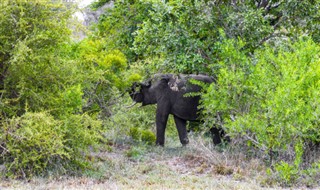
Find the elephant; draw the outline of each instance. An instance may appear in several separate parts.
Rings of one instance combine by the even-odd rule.
[[[186,125],[187,121],[199,121],[199,110],[198,108],[200,97],[199,95],[185,95],[189,93],[201,92],[201,86],[195,84],[189,81],[191,79],[210,84],[216,81],[213,77],[197,74],[199,75],[191,74],[187,75],[183,74],[156,74],[155,76],[144,83],[133,83],[129,92],[130,96],[135,103],[142,103],[142,106],[153,104],[157,104],[156,115],[156,144],[164,147],[165,139],[165,130],[169,114],[173,115],[181,144],[186,146],[189,142]],[[218,144],[221,143],[221,135],[224,135],[224,131],[214,127],[211,130],[214,144]]]

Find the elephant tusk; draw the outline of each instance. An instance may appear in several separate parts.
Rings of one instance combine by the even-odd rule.
[[[128,109],[131,108],[137,104],[139,102],[134,102],[134,103],[128,106],[126,106],[124,107]]]

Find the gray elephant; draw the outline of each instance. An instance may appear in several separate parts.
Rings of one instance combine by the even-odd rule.
[[[188,144],[189,141],[187,136],[186,121],[197,121],[199,118],[199,112],[198,108],[200,96],[184,96],[188,93],[197,92],[201,91],[201,87],[190,82],[190,79],[194,79],[206,83],[212,83],[215,81],[213,77],[202,75],[185,75],[181,74],[177,75],[169,74],[158,74],[145,83],[134,83],[131,88],[130,95],[133,100],[138,103],[142,103],[142,106],[153,104],[157,104],[156,117],[156,144],[163,146],[165,141],[165,130],[169,114],[172,114],[178,131],[180,142],[184,145]],[[214,143],[217,144],[221,143],[221,137],[224,133],[223,131],[213,127],[211,130]]]

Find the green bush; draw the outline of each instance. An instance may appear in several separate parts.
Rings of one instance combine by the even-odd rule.
[[[155,144],[156,138],[154,133],[149,130],[140,129],[137,127],[131,127],[129,133],[129,134],[133,140],[140,142],[140,141],[146,144],[150,145]]]
[[[96,64],[83,58],[84,54],[92,55],[88,49],[81,48],[81,44],[73,43],[70,28],[75,27],[70,21],[75,10],[72,4],[65,4],[61,2],[46,0],[41,1],[5,0],[0,5],[0,96],[0,163],[6,166],[4,175],[11,177],[29,177],[33,175],[44,175],[48,170],[57,168],[62,172],[68,172],[72,173],[89,165],[86,156],[90,146],[98,145],[102,132],[101,123],[95,113],[99,113],[100,106],[96,112],[91,109],[85,109],[88,105],[89,94],[94,94],[96,84],[103,80],[110,81],[116,85],[109,85],[110,89],[122,83],[117,76],[109,73],[120,73],[125,66],[126,59],[120,52],[114,51],[102,57],[106,65]],[[110,99],[104,99],[104,103]]]
[[[55,159],[66,159],[70,157],[70,155],[64,145],[65,141],[64,134],[61,122],[54,119],[53,117],[46,113],[27,113],[18,118],[14,118],[4,123],[1,129],[1,143],[5,148],[1,157],[1,162],[5,163],[8,176],[21,177],[29,176],[32,174],[39,174],[45,170]]]
[[[291,165],[286,162],[282,161],[279,161],[281,162],[275,165],[275,169],[278,173],[279,178],[282,183],[287,185],[290,184],[295,181],[298,175],[298,170],[295,166]]]
[[[141,141],[149,145],[154,144],[156,140],[156,137],[154,133],[149,130],[143,130],[141,133]]]
[[[219,44],[221,55],[226,55],[227,61],[220,63],[220,67],[217,84],[213,84],[208,88],[208,92],[203,97],[203,103],[209,124],[216,123],[214,116],[218,111],[223,118],[224,127],[231,136],[235,137],[239,136],[243,138],[246,145],[254,146],[264,153],[268,155],[271,163],[276,163],[276,169],[282,179],[289,183],[297,179],[296,175],[301,166],[303,160],[304,150],[310,143],[316,144],[320,142],[319,118],[320,112],[318,104],[320,96],[320,66],[319,61],[320,49],[319,45],[308,39],[302,39],[298,42],[294,43],[288,43],[277,50],[270,47],[265,48],[256,52],[253,58],[248,58],[245,54],[238,50],[241,48],[241,42],[226,39],[224,43]],[[308,159],[303,162],[308,163]]]
[[[21,116],[8,120],[2,124],[0,142],[3,149],[0,162],[5,164],[6,168],[6,176],[17,178],[24,177],[22,178],[29,177],[35,174],[38,175],[45,174],[45,171],[55,169],[59,166],[66,168],[71,168],[75,163],[78,167],[88,162],[85,155],[86,155],[89,145],[97,144],[101,137],[97,132],[101,129],[101,124],[86,115],[71,116],[64,120],[57,120],[52,116],[45,112],[34,113],[28,112]]]
[[[131,127],[129,133],[130,136],[133,140],[138,141],[141,139],[141,133],[139,129],[140,128],[135,127]]]

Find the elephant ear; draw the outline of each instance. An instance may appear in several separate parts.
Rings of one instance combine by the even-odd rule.
[[[143,97],[142,90],[143,84],[135,82],[135,84],[134,82],[129,93],[132,99],[136,102],[143,102],[144,95]]]
[[[148,80],[145,86],[148,88],[150,88],[152,84],[151,80]]]
[[[157,85],[159,89],[163,89],[168,88],[169,84],[168,85],[170,78],[170,77],[166,75],[164,76],[160,76],[162,77],[158,79],[158,81]]]
[[[169,82],[171,77],[167,75],[166,75],[162,76],[162,77],[160,81],[164,83],[167,83],[168,85],[168,81]]]
[[[141,86],[141,85],[136,82],[135,81],[132,85],[130,90],[130,94],[137,93],[135,92],[140,92]]]

